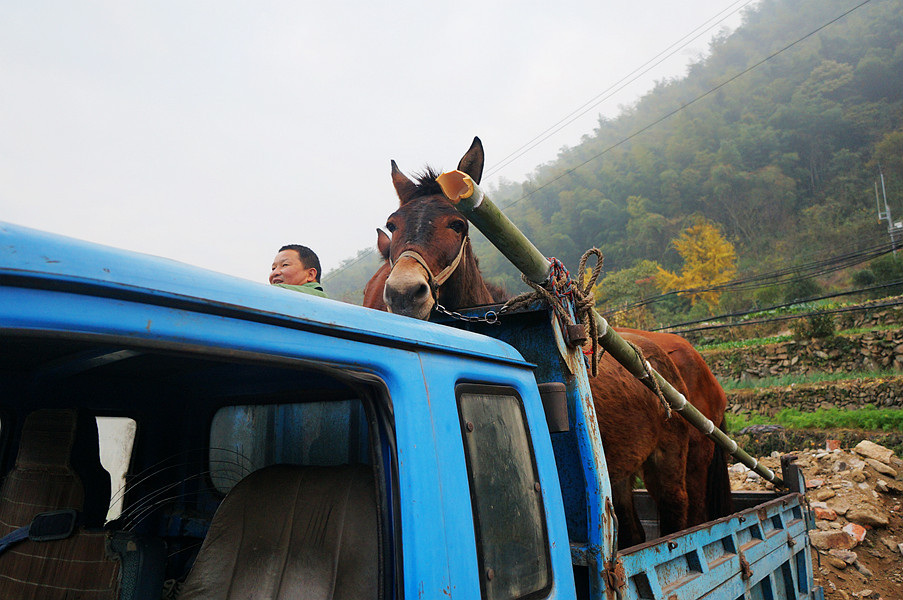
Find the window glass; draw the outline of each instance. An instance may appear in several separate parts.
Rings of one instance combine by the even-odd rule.
[[[468,464],[482,582],[483,597],[491,600],[523,598],[544,594],[551,585],[547,538],[542,502],[531,444],[520,399],[512,391],[501,388],[462,386],[459,390],[459,409]]]
[[[110,473],[112,493],[110,507],[106,517],[108,521],[119,517],[121,513],[126,482],[126,474],[130,464],[137,427],[136,421],[130,418],[122,417],[96,417],[98,431],[101,465]]]
[[[225,494],[239,481],[252,472],[273,464],[289,464],[321,466],[369,462],[366,420],[362,404],[359,400],[270,405],[247,405],[224,407],[215,414],[211,428],[209,456],[211,478],[217,490]]]

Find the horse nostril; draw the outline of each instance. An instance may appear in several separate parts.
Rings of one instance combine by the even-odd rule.
[[[422,300],[430,295],[429,286],[425,284],[420,284],[417,288],[413,296],[418,300]]]

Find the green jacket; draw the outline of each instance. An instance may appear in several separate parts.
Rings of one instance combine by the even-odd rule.
[[[328,298],[320,283],[316,282],[309,282],[302,285],[293,285],[280,283],[272,285],[295,291],[309,294],[326,298]]]

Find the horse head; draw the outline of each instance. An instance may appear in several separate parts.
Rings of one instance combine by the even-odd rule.
[[[468,222],[443,194],[436,180],[437,174],[429,168],[414,181],[405,176],[392,160],[391,178],[400,202],[399,208],[387,220],[385,228],[390,233],[378,232],[378,248],[387,261],[368,286],[385,276],[382,298],[389,312],[426,320],[437,302],[452,308],[491,303],[493,299],[480,274],[477,262],[470,247]],[[481,180],[484,160],[483,149],[479,138],[474,138],[473,144],[458,164],[458,170],[465,172],[477,183]]]

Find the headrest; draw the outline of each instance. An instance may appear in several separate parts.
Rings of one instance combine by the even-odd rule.
[[[77,414],[75,410],[56,410],[46,409],[33,412],[26,417],[21,434],[16,464],[18,469],[34,469],[67,471],[70,467],[70,456],[75,439],[77,423]]]
[[[103,467],[100,461],[99,441],[96,419],[89,414],[71,409],[41,409],[26,416],[21,435],[15,469],[19,471],[41,471],[48,476],[74,474],[81,482],[85,495],[84,506],[59,508],[74,508],[83,512],[84,522],[88,527],[98,527],[103,525],[109,505],[111,493],[111,482],[109,474]]]

